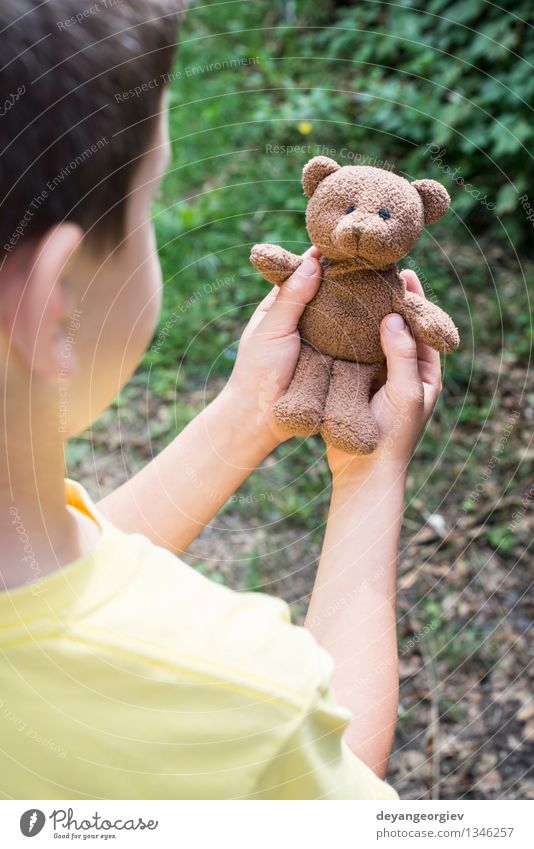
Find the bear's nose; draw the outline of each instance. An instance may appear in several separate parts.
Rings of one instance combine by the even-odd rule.
[[[336,231],[336,241],[340,247],[350,250],[358,245],[360,238],[366,227],[365,219],[362,216],[353,214],[353,213],[345,216],[338,224]]]
[[[356,210],[343,216],[338,226],[340,232],[347,230],[355,234],[361,234],[369,224],[369,216],[362,211]]]
[[[355,220],[350,223],[350,227],[353,234],[360,235],[365,228],[365,221],[360,218]]]

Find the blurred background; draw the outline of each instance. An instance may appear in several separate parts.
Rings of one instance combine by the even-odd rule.
[[[191,6],[182,29],[178,58],[169,93],[173,161],[154,209],[165,280],[164,308],[159,329],[139,371],[109,411],[68,449],[68,470],[98,498],[122,482],[161,449],[217,393],[229,375],[244,324],[269,287],[249,265],[250,247],[257,241],[273,241],[299,253],[307,247],[300,173],[305,161],[322,152],[344,164],[381,164],[412,180],[427,177],[444,182],[453,200],[448,216],[425,233],[404,265],[417,271],[428,295],[454,317],[463,338],[460,350],[445,360],[444,393],[411,465],[400,556],[399,617],[401,696],[397,738],[389,777],[403,798],[534,798],[534,718],[531,623],[534,606],[531,590],[534,499],[533,453],[534,387],[529,370],[532,340],[534,173],[532,118],[534,34],[529,0],[516,0],[505,8],[483,0],[322,2],[258,0],[254,3],[237,1]],[[302,624],[324,533],[330,481],[321,439],[288,441],[256,471],[187,553],[187,562],[210,578],[239,590],[275,593],[290,602],[294,621]]]

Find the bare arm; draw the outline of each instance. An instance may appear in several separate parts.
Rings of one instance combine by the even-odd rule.
[[[400,316],[387,316],[382,325],[382,345],[387,358],[388,380],[372,399],[371,407],[380,429],[380,443],[376,452],[365,457],[353,457],[333,449],[328,451],[333,480],[331,501],[324,544],[306,624],[334,660],[333,689],[340,703],[352,710],[354,717],[346,732],[346,741],[356,755],[384,777],[392,744],[397,712],[398,687],[395,615],[397,549],[403,510],[405,472],[416,443],[439,395],[441,382],[439,354],[421,342],[416,343]],[[405,272],[407,283],[416,291],[423,292],[414,272]],[[387,330],[392,320],[398,329]]]
[[[166,449],[126,483],[99,503],[100,511],[123,531],[143,533],[155,543],[178,553],[184,550],[246,478],[279,443],[290,435],[281,431],[271,418],[271,407],[289,385],[300,350],[300,342],[296,329],[301,313],[320,285],[321,273],[317,249],[311,248],[301,257],[296,257],[298,269],[285,283],[280,291],[272,290],[255,312],[242,336],[235,366],[229,382],[218,397],[180,433]]]
[[[382,777],[385,773],[393,739],[397,713],[398,689],[395,597],[397,552],[404,497],[404,470],[373,465],[373,461],[362,459],[358,468],[347,480],[334,478],[330,508],[322,554],[306,623],[317,639],[333,656],[335,664],[332,685],[338,701],[352,710],[354,718],[346,732],[346,742],[353,751]]]
[[[156,544],[168,548],[177,553],[183,552],[242,483],[278,443],[270,431],[256,426],[255,419],[258,411],[251,408],[228,388],[200,413],[173,441],[170,445],[129,481],[102,500],[99,505],[101,512],[118,527],[127,532],[143,533]]]

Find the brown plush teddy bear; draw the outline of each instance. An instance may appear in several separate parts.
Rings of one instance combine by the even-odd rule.
[[[371,388],[385,361],[380,340],[380,322],[389,313],[396,312],[403,316],[415,338],[442,352],[452,352],[459,344],[458,332],[449,316],[434,304],[408,291],[395,266],[415,245],[425,226],[439,220],[448,209],[450,198],[445,188],[435,180],[425,179],[412,182],[383,169],[365,166],[341,166],[329,157],[316,156],[304,166],[302,182],[308,201],[306,223],[311,242],[322,252],[323,279],[317,294],[305,309],[299,324],[302,345],[299,359],[290,387],[274,406],[275,419],[294,434],[304,436],[320,432],[326,443],[351,453],[366,454],[376,449],[379,433],[369,407]],[[302,261],[300,257],[276,245],[258,244],[252,248],[251,261],[269,282],[280,286],[294,272]]]

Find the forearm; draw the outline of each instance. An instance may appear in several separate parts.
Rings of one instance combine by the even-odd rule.
[[[353,711],[354,717],[346,732],[346,741],[353,751],[380,775],[384,776],[392,744],[397,714],[398,684],[395,604],[397,549],[403,509],[405,468],[378,462],[371,458],[360,458],[356,471],[335,479],[322,554],[306,622],[318,641],[334,658],[333,688],[339,701]]]
[[[153,460],[125,484],[101,501],[99,505],[101,512],[117,526],[127,532],[137,532],[146,535],[155,543],[178,553],[185,549],[259,463],[273,450],[277,443],[267,428],[257,421],[257,411],[250,409],[229,390],[225,390],[207,407]]]

